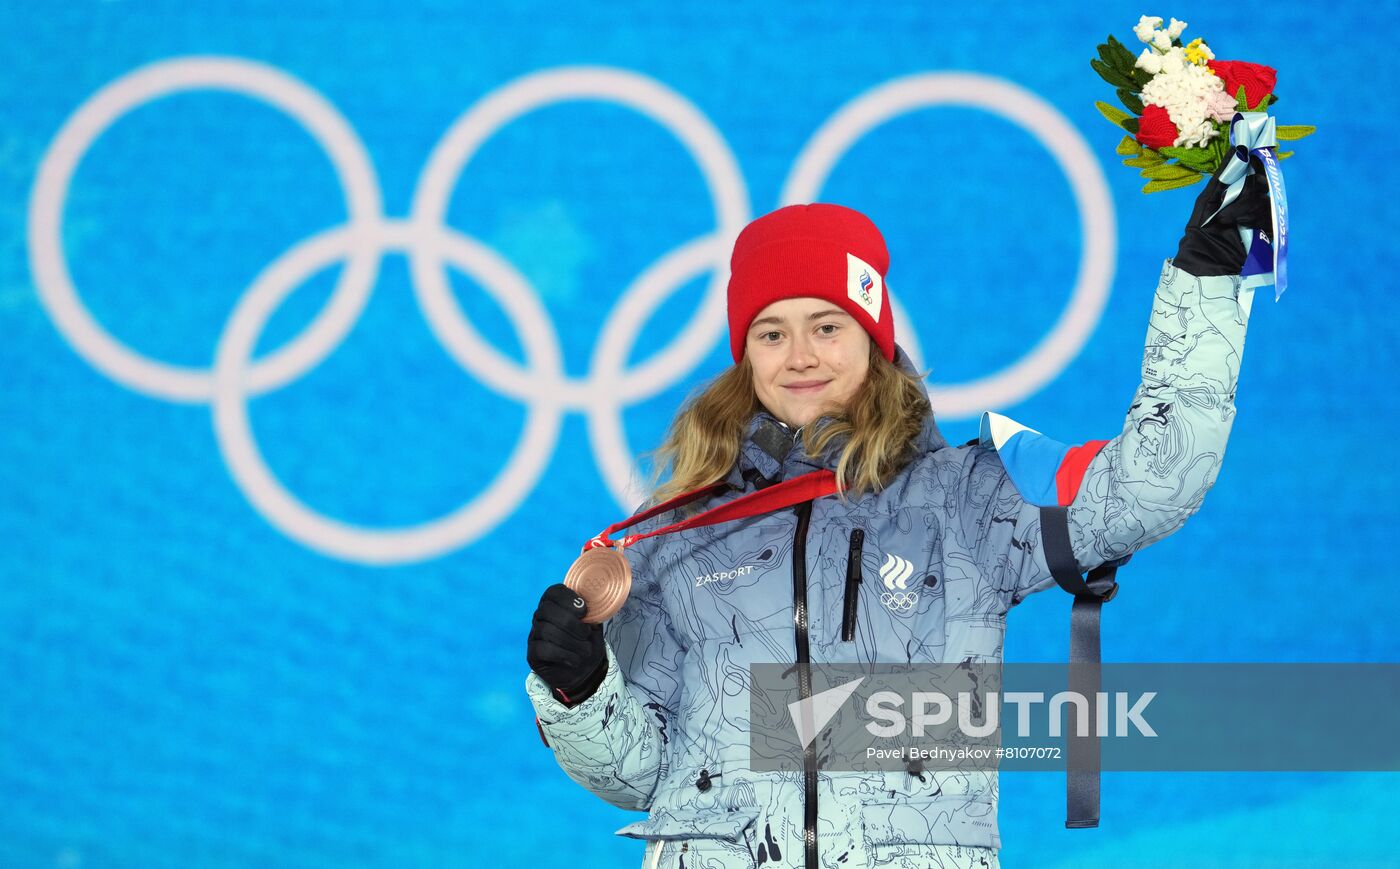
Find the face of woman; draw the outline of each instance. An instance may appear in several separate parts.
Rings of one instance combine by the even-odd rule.
[[[771,414],[795,429],[820,417],[825,410],[843,407],[864,381],[869,367],[870,337],[852,316],[826,300],[809,297],[779,300],[761,310],[747,331],[745,352],[753,371],[753,385],[760,401]]]

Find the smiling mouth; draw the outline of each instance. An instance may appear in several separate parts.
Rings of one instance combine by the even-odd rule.
[[[791,384],[785,385],[784,388],[797,393],[812,393],[818,391],[827,385],[829,381],[817,382]]]

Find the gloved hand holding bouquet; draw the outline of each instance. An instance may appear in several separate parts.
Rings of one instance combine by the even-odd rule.
[[[1239,61],[1220,61],[1201,37],[1183,46],[1180,37],[1187,24],[1173,18],[1164,29],[1161,18],[1142,16],[1133,33],[1148,46],[1136,57],[1111,34],[1090,64],[1115,90],[1126,112],[1103,102],[1095,103],[1102,115],[1128,133],[1116,148],[1125,165],[1137,168],[1148,181],[1142,191],[1149,193],[1192,185],[1208,177],[1212,179],[1199,198],[1176,265],[1197,274],[1192,268],[1212,269],[1205,274],[1239,274],[1249,287],[1274,283],[1277,298],[1286,287],[1287,207],[1279,161],[1293,152],[1274,153],[1279,141],[1300,139],[1314,132],[1314,126],[1279,126],[1266,110],[1279,100],[1273,92],[1277,75],[1272,67]],[[1242,255],[1237,269],[1233,264],[1237,253]]]

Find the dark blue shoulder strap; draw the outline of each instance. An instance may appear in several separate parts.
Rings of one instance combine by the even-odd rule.
[[[1117,568],[1129,560],[1129,556],[1107,562],[1091,570],[1086,577],[1081,576],[1072,548],[1068,527],[1067,508],[1063,506],[1043,506],[1039,509],[1046,562],[1057,584],[1074,597],[1071,616],[1069,691],[1088,700],[1088,721],[1097,722],[1097,703],[1100,686],[1100,611],[1102,604],[1112,599],[1119,588],[1114,578]],[[1079,736],[1071,732],[1067,737],[1067,828],[1094,828],[1099,824],[1101,759],[1098,738],[1092,735]]]

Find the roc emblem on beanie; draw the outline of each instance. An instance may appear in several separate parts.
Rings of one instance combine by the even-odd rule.
[[[777,300],[799,297],[824,298],[846,311],[863,327],[887,360],[894,360],[893,322],[885,279],[888,267],[888,254],[884,239],[872,221],[860,212],[835,204],[815,203],[786,206],[756,219],[742,229],[734,245],[728,289],[728,313],[732,356],[737,363],[744,355],[747,329],[760,311]]]

